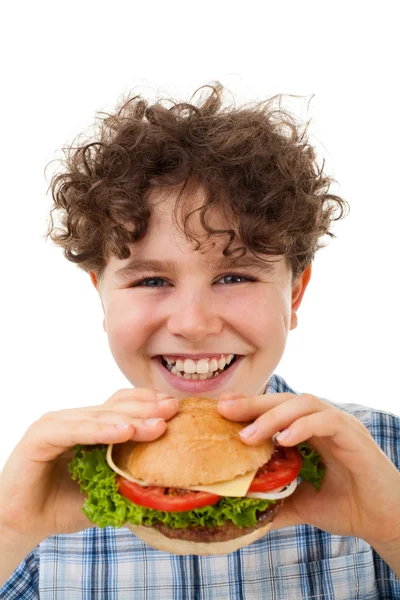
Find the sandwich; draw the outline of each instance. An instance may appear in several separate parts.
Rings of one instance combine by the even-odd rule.
[[[223,418],[217,411],[215,400],[194,397],[181,400],[178,413],[169,421],[165,434],[152,442],[134,442],[105,446],[77,446],[70,470],[73,478],[79,481],[83,493],[88,494],[82,511],[97,526],[127,527],[138,537],[154,548],[180,555],[204,555],[227,554],[252,543],[267,533],[285,498],[295,491],[300,476],[312,482],[318,489],[324,472],[318,454],[305,443],[296,448],[282,448],[271,439],[258,446],[249,446],[240,441],[239,432],[247,423],[236,423]]]

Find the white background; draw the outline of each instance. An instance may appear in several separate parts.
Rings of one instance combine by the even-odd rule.
[[[393,2],[381,2],[372,9],[367,3],[313,2],[246,2],[239,5],[230,2],[152,2],[148,4],[133,2],[15,2],[1,14],[0,48],[2,60],[1,125],[1,366],[0,468],[28,425],[47,410],[99,403],[128,383],[112,361],[103,329],[101,306],[87,275],[64,259],[61,251],[43,240],[50,203],[44,172],[45,165],[62,154],[58,150],[91,124],[96,110],[112,110],[121,95],[136,86],[149,95],[153,89],[185,99],[199,86],[217,79],[228,87],[240,102],[265,98],[280,92],[307,96],[289,106],[301,118],[312,117],[311,139],[326,162],[326,171],[339,181],[334,190],[351,202],[351,215],[334,229],[338,237],[316,256],[312,281],[299,315],[299,327],[291,336],[279,371],[294,388],[341,402],[356,402],[399,413],[399,396],[396,378],[399,368],[398,232],[399,208],[399,128],[398,80],[399,46]]]

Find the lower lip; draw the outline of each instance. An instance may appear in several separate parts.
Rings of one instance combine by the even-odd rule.
[[[169,372],[162,363],[162,358],[158,356],[153,359],[160,369],[162,375],[168,383],[178,390],[195,394],[200,394],[214,390],[228,383],[232,377],[244,357],[242,356],[237,357],[234,363],[226,370],[219,375],[206,380],[186,380]]]

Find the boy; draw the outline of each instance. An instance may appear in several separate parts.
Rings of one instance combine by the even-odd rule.
[[[311,276],[311,264],[322,236],[329,233],[332,221],[344,215],[345,201],[329,192],[330,179],[317,168],[314,152],[291,117],[268,103],[251,108],[227,109],[222,104],[223,87],[217,84],[199,104],[149,105],[141,98],[132,98],[116,114],[103,119],[97,141],[70,150],[65,169],[52,179],[54,213],[62,215],[59,228],[52,222],[49,234],[69,259],[89,273],[102,301],[105,329],[115,362],[135,388],[118,391],[102,405],[49,412],[30,427],[7,461],[0,478],[1,598],[260,598],[400,598],[400,418],[358,405],[333,405],[308,394],[298,395],[274,372],[282,356],[289,331],[297,326],[297,312]],[[81,511],[83,499],[67,471],[73,445],[153,440],[164,432],[184,396],[214,397],[224,418],[254,422],[241,432],[244,443],[255,444],[279,432],[278,440],[289,447],[308,439],[321,455],[327,470],[320,493],[305,482],[284,504],[271,532],[250,546],[223,557],[178,557],[153,550],[125,529],[95,529]],[[226,358],[229,367],[213,369],[213,377],[190,368],[204,358],[210,364]],[[168,360],[177,363],[175,373],[167,368]]]

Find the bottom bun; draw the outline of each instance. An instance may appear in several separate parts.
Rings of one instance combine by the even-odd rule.
[[[270,522],[264,526],[260,527],[248,534],[230,540],[218,542],[196,542],[178,539],[168,538],[154,528],[143,526],[135,526],[129,523],[125,523],[124,526],[153,548],[178,555],[221,555],[230,553],[248,545],[261,538],[270,530],[272,523]]]

